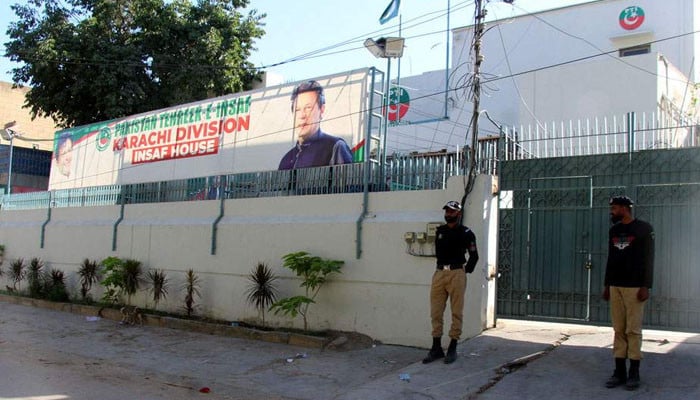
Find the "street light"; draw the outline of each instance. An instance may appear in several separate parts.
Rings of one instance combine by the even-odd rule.
[[[385,38],[383,37],[376,40],[369,38],[365,40],[364,45],[376,58],[398,58],[402,57],[403,53],[405,39],[401,37],[389,37]]]
[[[402,58],[404,47],[404,38],[400,37],[383,37],[376,40],[369,38],[365,40],[364,45],[376,58],[387,58],[387,68],[385,90],[385,98],[383,106],[385,111],[384,113],[384,122],[381,134],[381,145],[379,150],[381,166],[386,166],[386,138],[388,125],[390,104],[390,86],[391,58]]]
[[[7,184],[7,188],[6,192],[8,195],[11,194],[12,165],[13,163],[13,141],[14,137],[21,136],[21,134],[12,128],[16,125],[16,121],[12,121],[5,124],[2,130],[0,130],[0,135],[4,140],[9,140],[10,144],[10,149],[9,162]]]
[[[387,58],[387,63],[386,94],[386,98],[384,106],[386,107],[385,115],[388,117],[390,102],[390,85],[391,77],[390,73],[391,65],[391,58],[402,58],[404,47],[404,38],[400,37],[383,37],[376,40],[369,38],[365,40],[364,45],[376,58]]]

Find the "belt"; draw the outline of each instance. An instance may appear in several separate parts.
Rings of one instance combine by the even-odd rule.
[[[446,265],[438,265],[436,269],[439,270],[450,270],[463,269],[463,266],[460,264],[450,264]]]

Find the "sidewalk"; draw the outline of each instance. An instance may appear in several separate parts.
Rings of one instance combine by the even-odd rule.
[[[108,320],[90,321],[84,316],[0,302],[0,398],[96,399],[315,399],[540,399],[544,397],[551,399],[700,399],[700,335],[645,330],[644,350],[646,357],[642,364],[642,387],[634,393],[621,388],[607,389],[602,384],[612,372],[611,329],[602,327],[506,320],[500,320],[498,327],[460,344],[458,361],[448,366],[440,362],[424,365],[420,361],[428,350],[386,345],[353,351],[315,350],[295,346],[152,327],[124,326]]]

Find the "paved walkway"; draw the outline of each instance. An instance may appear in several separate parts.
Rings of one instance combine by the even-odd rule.
[[[634,393],[621,388],[607,389],[602,385],[612,371],[611,330],[606,327],[500,320],[499,326],[461,344],[457,361],[450,366],[442,363],[420,364],[426,349],[384,345],[353,351],[313,350],[295,346],[195,333],[156,327],[127,327],[108,320],[89,321],[85,316],[0,302],[0,399],[82,400],[93,399],[338,399],[542,399],[700,399],[700,337],[695,334],[646,330],[644,346],[646,357],[642,364],[642,387]]]

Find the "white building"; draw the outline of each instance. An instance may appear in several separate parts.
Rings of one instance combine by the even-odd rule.
[[[576,136],[581,132],[619,132],[623,130],[625,113],[636,112],[638,128],[657,126],[695,126],[698,118],[698,93],[695,85],[700,65],[695,59],[699,44],[695,33],[700,23],[700,0],[599,0],[526,15],[488,21],[481,45],[484,60],[481,66],[482,94],[479,105],[496,122],[519,132],[520,138],[540,139],[566,135]],[[469,100],[466,86],[473,74],[473,25],[453,30],[452,61],[448,98],[449,120],[417,126],[399,126],[390,128],[387,141],[389,150],[402,152],[402,143],[410,142],[421,150],[432,151],[468,144],[468,128],[473,106]],[[676,129],[666,138],[638,136],[645,149],[656,145],[679,146],[697,139],[690,128]],[[413,77],[401,79],[401,85],[416,87],[440,87],[434,78],[428,82]],[[479,121],[480,136],[496,135],[499,130],[482,115]],[[505,15],[511,7],[517,7],[517,0],[514,6],[498,2],[485,3],[491,14]],[[605,143],[598,147],[618,148],[619,144]],[[551,155],[568,155],[560,152]]]

